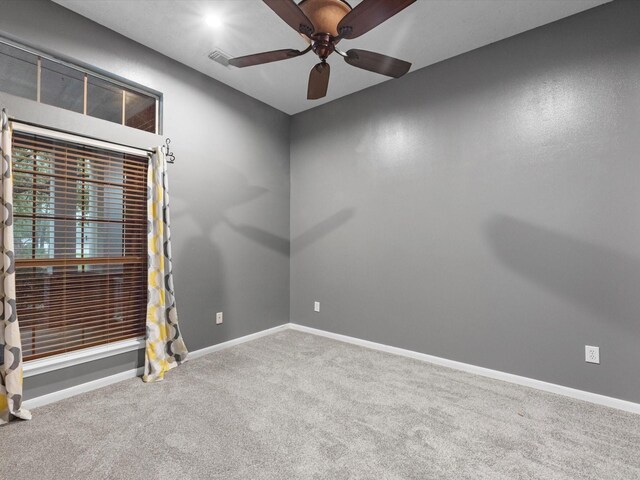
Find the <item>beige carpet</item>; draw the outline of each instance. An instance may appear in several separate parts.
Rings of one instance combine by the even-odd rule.
[[[34,421],[13,424],[0,430],[0,479],[9,479],[394,479],[527,479],[640,480],[640,417],[586,403],[297,332],[285,331],[192,361],[172,372],[164,383],[147,385],[135,379],[35,410]]]

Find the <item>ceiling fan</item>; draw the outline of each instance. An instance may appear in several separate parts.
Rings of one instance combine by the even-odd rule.
[[[329,55],[334,52],[342,56],[348,64],[363,69],[396,78],[403,76],[411,68],[411,63],[374,52],[357,49],[351,49],[345,52],[338,49],[337,44],[343,39],[351,39],[361,36],[390,18],[417,0],[364,0],[353,9],[345,0],[303,0],[296,4],[294,0],[263,0],[265,4],[290,26],[297,31],[310,43],[305,50],[284,49],[243,56],[230,59],[228,63],[239,68],[284,60],[300,56],[312,51],[321,59],[312,69],[309,78],[307,98],[311,100],[326,96],[330,73],[330,66],[326,61]]]

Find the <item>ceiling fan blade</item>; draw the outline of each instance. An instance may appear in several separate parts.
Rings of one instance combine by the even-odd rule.
[[[344,38],[350,39],[358,37],[384,22],[396,14],[416,1],[417,0],[364,0],[351,10],[340,22],[337,29],[340,35]]]
[[[229,64],[240,68],[250,66],[263,64],[293,58],[304,54],[310,51],[310,47],[305,50],[301,51],[293,49],[285,49],[266,52],[233,58],[229,60]]]
[[[396,78],[400,77],[407,73],[411,67],[411,63],[374,52],[356,49],[350,49],[346,54],[345,61],[353,66],[373,72]]]
[[[307,99],[312,100],[321,98],[326,96],[330,74],[330,65],[324,62],[322,62],[315,65],[311,70],[309,78]]]
[[[263,0],[263,2],[277,14],[284,21],[295,30],[310,37],[314,33],[314,28],[312,23],[293,0]]]

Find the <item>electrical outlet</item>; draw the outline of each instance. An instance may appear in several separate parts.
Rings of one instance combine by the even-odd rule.
[[[320,312],[320,302],[316,301],[314,303],[314,311],[316,312]]]
[[[585,361],[589,363],[600,364],[600,362],[599,347],[595,346],[587,346],[589,345],[585,346]]]
[[[220,312],[216,313],[216,324],[218,325],[223,323],[223,312]]]

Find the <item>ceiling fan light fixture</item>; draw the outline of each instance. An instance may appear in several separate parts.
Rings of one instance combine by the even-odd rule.
[[[343,18],[352,10],[351,6],[344,0],[302,0],[298,5],[303,12],[312,23],[316,33],[323,34],[327,34],[333,37],[339,37],[338,25]]]

